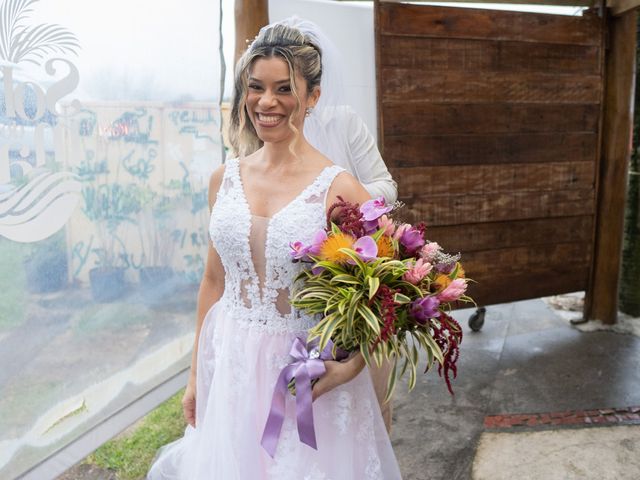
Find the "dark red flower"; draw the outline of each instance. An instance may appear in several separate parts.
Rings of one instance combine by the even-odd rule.
[[[342,232],[349,234],[356,238],[366,235],[362,213],[359,208],[359,204],[345,201],[342,196],[337,196],[339,201],[332,204],[329,208],[327,214],[327,229],[331,230],[331,222],[339,226]]]

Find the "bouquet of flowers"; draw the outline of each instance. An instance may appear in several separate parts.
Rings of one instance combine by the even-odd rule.
[[[456,367],[462,335],[462,328],[449,314],[454,302],[474,302],[465,294],[468,282],[459,255],[446,254],[437,243],[426,241],[424,224],[412,225],[395,221],[390,213],[402,204],[387,205],[382,197],[367,202],[360,206],[345,201],[339,196],[339,201],[331,206],[327,214],[327,228],[316,233],[308,246],[297,240],[290,244],[292,261],[309,263],[297,278],[290,302],[296,308],[313,315],[318,314],[323,317],[308,333],[308,339],[296,338],[290,352],[292,362],[281,371],[274,390],[271,408],[262,437],[262,444],[270,455],[274,456],[284,417],[285,395],[288,391],[296,396],[298,430],[301,441],[316,448],[311,395],[312,384],[325,372],[324,360],[345,358],[349,352],[361,351],[367,365],[374,361],[380,366],[385,359],[394,361],[387,387],[386,402],[391,396],[398,378],[409,372],[409,390],[416,385],[419,347],[427,353],[426,373],[436,361],[451,394],[451,376],[456,377]]]
[[[454,302],[474,302],[465,294],[468,282],[459,255],[446,254],[437,243],[426,240],[424,224],[413,225],[395,222],[390,213],[401,204],[389,205],[381,197],[364,203],[361,207],[342,200],[331,206],[328,212],[327,228],[317,233],[309,246],[296,241],[291,244],[293,261],[309,262],[310,268],[303,270],[297,280],[291,300],[293,306],[308,313],[322,315],[322,319],[309,333],[308,341],[319,340],[318,350],[323,351],[330,340],[334,349],[350,352],[360,350],[368,366],[373,359],[379,366],[386,358],[394,362],[388,385],[386,399],[392,395],[397,379],[409,371],[409,390],[415,386],[418,366],[418,348],[423,348],[427,355],[427,372],[436,361],[451,394],[451,376],[455,377],[462,331],[460,326],[449,314]]]

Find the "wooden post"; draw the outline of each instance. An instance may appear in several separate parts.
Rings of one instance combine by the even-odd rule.
[[[601,157],[599,171],[596,213],[596,227],[592,271],[585,301],[584,319],[597,319],[609,324],[615,323],[617,318],[619,274],[620,270],[628,160],[631,150],[631,141],[633,121],[633,104],[635,76],[636,26],[637,12],[633,10],[616,17],[608,17],[608,27],[610,43],[605,64],[605,91]]]
[[[235,56],[234,65],[247,48],[247,40],[251,41],[258,33],[261,28],[269,23],[268,10],[268,0],[235,0]]]

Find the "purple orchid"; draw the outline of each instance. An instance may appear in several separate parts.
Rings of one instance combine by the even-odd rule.
[[[319,230],[314,236],[309,246],[300,241],[292,242],[289,244],[291,249],[290,254],[294,261],[306,259],[310,256],[317,256],[320,252],[323,243],[327,238],[327,233],[323,230]]]
[[[383,215],[387,213],[393,209],[393,205],[387,205],[385,201],[384,197],[380,196],[380,197],[370,200],[364,203],[360,208],[360,212],[362,213],[362,217],[365,222],[368,222],[376,220]]]
[[[370,235],[374,233],[378,230],[378,220],[373,220],[369,221],[363,221],[363,227],[365,235]]]
[[[355,241],[353,245],[353,249],[363,261],[367,262],[376,258],[378,252],[378,248],[376,242],[372,237],[368,236],[363,236]]]
[[[293,260],[302,260],[307,256],[309,252],[311,247],[305,245],[299,241],[289,243],[291,250],[289,253]]]
[[[400,243],[410,252],[415,252],[423,246],[425,242],[422,232],[414,227],[410,227],[403,232],[400,237]]]
[[[320,230],[315,234],[313,238],[308,252],[310,255],[317,256],[320,252],[322,245],[327,239],[327,234],[325,230]]]
[[[438,309],[440,302],[435,296],[427,296],[425,297],[414,300],[411,305],[410,312],[412,316],[418,324],[425,325],[430,318],[436,318],[440,316],[440,313]]]

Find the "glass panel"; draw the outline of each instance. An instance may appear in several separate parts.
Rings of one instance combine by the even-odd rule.
[[[218,92],[220,86],[217,37],[219,6],[206,0],[176,2],[152,0],[99,2],[0,0],[0,22],[15,26],[0,38],[0,366],[0,478],[13,478],[188,365],[193,336],[196,295],[208,242],[207,188],[209,175],[222,162]]]

